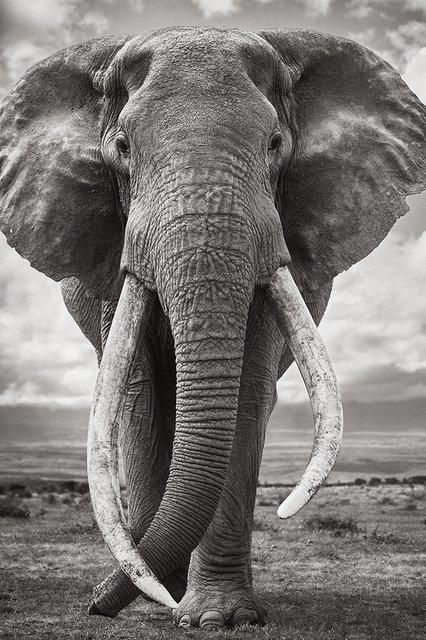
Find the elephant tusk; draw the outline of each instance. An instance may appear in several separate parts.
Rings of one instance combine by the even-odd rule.
[[[142,558],[133,540],[125,520],[121,502],[118,469],[118,425],[122,404],[139,338],[147,323],[151,307],[152,295],[133,275],[127,274],[105,347],[96,383],[89,424],[87,458],[89,486],[94,513],[100,530],[107,544],[122,569],[139,589],[153,599],[171,608],[175,608],[177,604]]]
[[[288,518],[302,509],[326,480],[335,462],[341,444],[343,428],[343,413],[340,393],[331,361],[323,341],[300,293],[287,267],[282,267],[277,270],[270,284],[269,291],[276,310],[279,325],[300,371],[310,398],[314,421],[314,437],[311,457],[302,478],[279,507],[277,513],[280,518]]]

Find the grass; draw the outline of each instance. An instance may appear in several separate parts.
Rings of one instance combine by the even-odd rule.
[[[205,637],[267,640],[416,640],[424,637],[423,598],[421,587],[421,567],[425,557],[425,516],[423,487],[382,484],[375,486],[339,486],[323,489],[299,515],[287,521],[278,521],[275,508],[283,494],[281,487],[259,487],[253,538],[253,570],[258,592],[269,608],[268,625],[263,629],[243,628],[210,634],[197,630],[187,631],[173,628],[170,611],[139,599],[114,620],[87,616],[86,611],[92,588],[110,571],[114,564],[94,524],[88,497],[77,491],[54,490],[29,497],[1,496],[0,507],[8,501],[29,512],[29,517],[19,518],[4,512],[0,522],[0,637],[4,640],[108,640],[170,640]]]

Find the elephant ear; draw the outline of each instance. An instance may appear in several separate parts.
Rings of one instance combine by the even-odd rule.
[[[3,102],[0,114],[0,227],[13,247],[37,269],[55,280],[75,275],[93,295],[108,296],[118,276],[123,233],[115,181],[103,163],[100,150],[104,73],[113,58],[129,37],[106,37],[63,50],[40,62],[28,70],[16,87]]]
[[[267,31],[260,34],[277,52],[290,73],[293,83],[291,95],[282,96],[283,101],[293,101],[294,125],[296,143],[292,160],[280,180],[278,198],[284,232],[299,283],[303,289],[315,290],[338,274],[366,256],[382,241],[396,220],[408,210],[405,200],[407,195],[421,192],[425,181],[424,148],[425,109],[392,67],[369,50],[349,40],[312,32],[290,31]]]

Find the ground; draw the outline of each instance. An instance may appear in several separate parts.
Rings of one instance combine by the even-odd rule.
[[[250,628],[213,632],[173,628],[170,611],[158,605],[148,604],[140,598],[114,620],[87,616],[86,611],[92,587],[112,569],[113,562],[93,521],[88,495],[67,491],[60,493],[51,490],[16,499],[14,506],[28,511],[29,517],[5,517],[11,499],[0,495],[0,583],[0,637],[4,640],[79,640],[122,639],[167,640],[205,637],[267,640],[412,640],[424,638],[424,595],[421,588],[421,573],[425,566],[425,531],[424,487],[420,485],[382,484],[377,486],[361,485],[325,487],[301,513],[288,521],[280,521],[276,515],[276,505],[289,490],[275,486],[259,488],[256,511],[253,545],[254,578],[259,592],[269,609],[269,624],[262,629]]]

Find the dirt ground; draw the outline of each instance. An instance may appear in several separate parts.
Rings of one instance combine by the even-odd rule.
[[[9,517],[4,509],[0,522],[0,637],[4,640],[63,640],[67,639],[90,640],[111,639],[168,640],[200,637],[293,640],[411,640],[424,638],[424,595],[422,591],[422,571],[425,567],[425,528],[424,487],[420,485],[377,485],[325,487],[301,513],[288,521],[278,521],[275,507],[287,490],[276,487],[259,488],[253,542],[254,579],[259,593],[269,608],[268,625],[262,629],[249,627],[215,632],[174,629],[169,611],[160,606],[146,603],[141,597],[114,620],[87,616],[86,611],[92,589],[112,568],[113,562],[93,521],[88,495],[72,492],[45,492],[15,499],[14,506],[29,517]],[[5,502],[10,506],[10,498],[0,495],[0,511]]]

